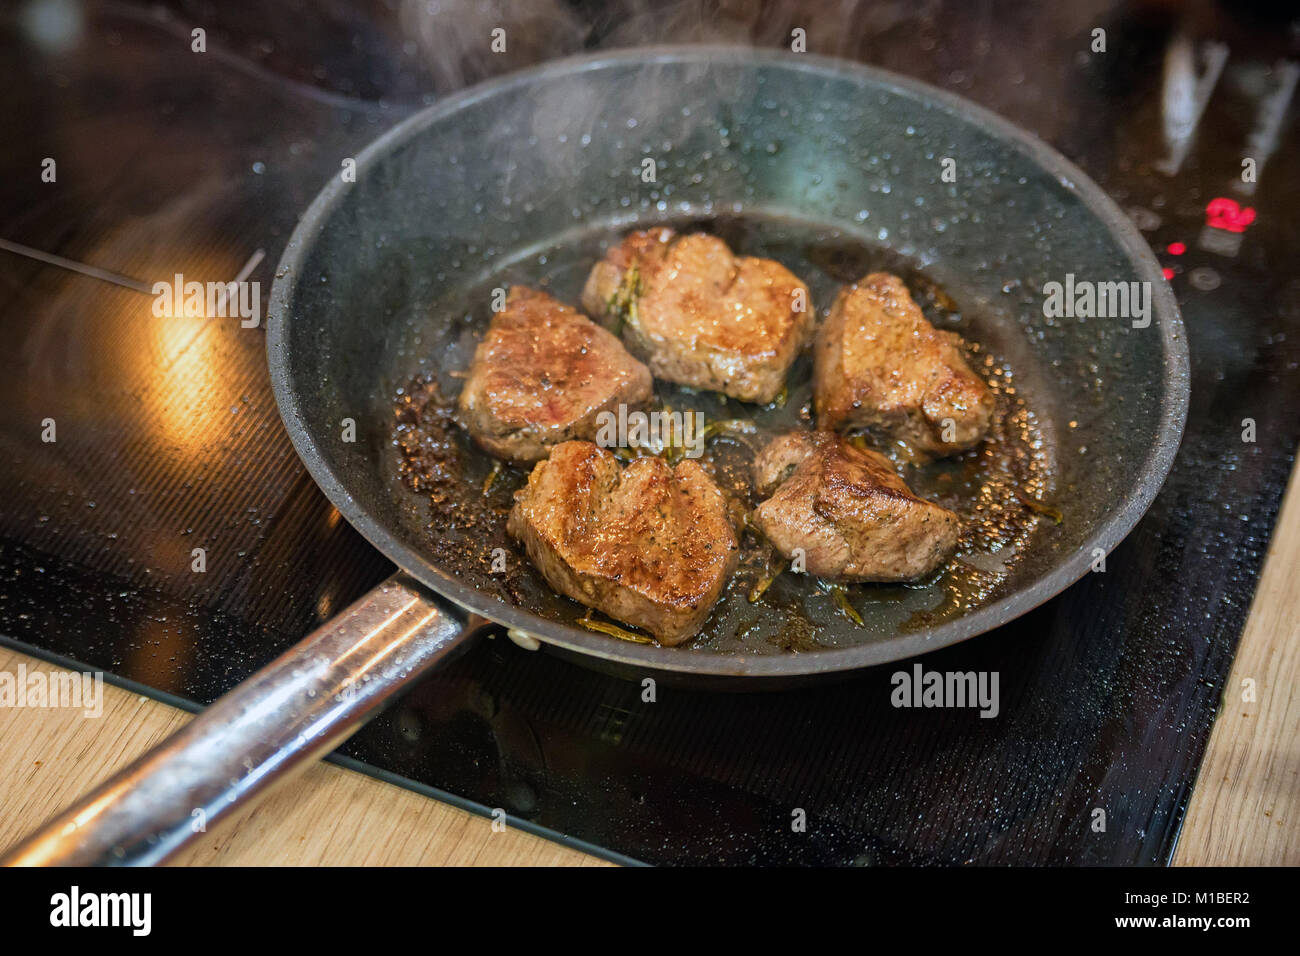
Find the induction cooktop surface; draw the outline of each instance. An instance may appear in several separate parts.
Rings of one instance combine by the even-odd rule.
[[[649,707],[640,687],[496,637],[424,680],[347,743],[336,760],[483,813],[504,807],[513,822],[616,859],[656,863],[1163,864],[1170,859],[1300,438],[1300,300],[1295,89],[1300,68],[1300,22],[1259,6],[1086,3],[1040,9],[1014,4],[882,3],[833,15],[820,4],[789,2],[740,7],[653,2],[502,4],[490,16],[471,3],[83,4],[37,0],[12,6],[4,20],[6,148],[0,156],[0,318],[8,344],[0,354],[0,640],[189,708],[210,702],[389,574],[392,567],[339,518],[296,459],[271,398],[262,333],[229,319],[154,315],[150,286],[180,272],[269,284],[294,222],[341,161],[410,113],[469,83],[565,54],[648,43],[706,41],[781,46],[803,28],[809,50],[890,68],[974,100],[1037,134],[1085,169],[1131,215],[1165,266],[1185,318],[1193,368],[1191,408],[1181,452],[1155,505],[1099,572],[1001,630],[923,658],[925,668],[1000,673],[999,717],[961,709],[899,710],[890,705],[892,667],[786,693],[725,694],[663,686]],[[519,42],[489,54],[496,17]]]

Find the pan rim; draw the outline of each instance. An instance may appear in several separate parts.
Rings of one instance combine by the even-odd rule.
[[[1079,168],[1039,138],[984,107],[923,82],[879,68],[837,58],[736,45],[638,46],[551,61],[470,87],[411,115],[372,141],[356,157],[357,173],[436,121],[498,93],[552,75],[568,75],[633,63],[758,64],[867,81],[870,86],[941,108],[963,121],[979,123],[990,135],[1017,150],[1075,194],[1109,231],[1141,279],[1151,283],[1156,327],[1160,329],[1164,359],[1160,420],[1155,443],[1143,464],[1135,494],[1070,557],[1029,586],[937,627],[858,646],[780,655],[729,655],[623,642],[539,616],[469,587],[405,544],[354,497],[326,461],[305,422],[288,369],[289,313],[300,267],[321,224],[349,187],[335,174],[300,218],[279,261],[267,309],[267,359],[276,403],[292,445],[310,476],[343,517],[376,549],[431,590],[470,611],[572,652],[631,667],[699,676],[777,678],[836,674],[904,660],[976,637],[1022,616],[1065,590],[1089,572],[1096,547],[1107,554],[1125,538],[1149,508],[1165,482],[1181,442],[1190,399],[1190,361],[1185,330],[1175,296],[1152,251],[1128,216]]]

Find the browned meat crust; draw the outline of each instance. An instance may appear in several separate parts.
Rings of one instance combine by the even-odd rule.
[[[986,385],[962,358],[958,336],[933,329],[898,277],[885,273],[874,273],[841,291],[816,339],[813,397],[819,428],[878,427],[926,452],[943,456],[978,445],[990,427],[994,398]]]
[[[774,439],[754,460],[754,478],[760,495],[771,495],[754,510],[752,520],[784,558],[794,558],[797,549],[803,549],[806,572],[829,581],[906,581],[930,575],[953,554],[961,527],[956,514],[914,495],[882,455],[855,447],[831,432],[792,432]]]
[[[621,334],[630,351],[647,362],[656,377],[688,386],[719,391],[742,400],[764,403],[774,400],[783,387],[787,371],[812,334],[814,314],[807,287],[785,267],[773,260],[734,256],[722,239],[702,234],[679,236],[667,227],[631,234],[592,269],[582,297],[583,309],[600,320],[621,323]]]
[[[505,309],[494,316],[484,339],[478,347],[458,402],[460,419],[479,445],[492,454],[515,463],[530,463],[545,457],[550,446],[575,438],[594,438],[598,430],[596,418],[603,411],[615,411],[620,403],[634,406],[648,402],[653,392],[649,369],[630,355],[616,337],[581,314],[541,292],[518,286],[509,289]]]
[[[676,645],[697,633],[739,562],[738,542],[723,494],[697,462],[689,459],[671,467],[658,457],[640,457],[622,469],[614,455],[588,442],[567,442],[553,448],[549,459],[536,465],[525,488],[518,493],[507,524],[509,534],[523,543],[531,561],[556,591],[619,620],[648,630],[664,645]]]

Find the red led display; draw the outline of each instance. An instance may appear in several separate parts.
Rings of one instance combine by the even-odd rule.
[[[1242,207],[1235,200],[1224,197],[1216,197],[1207,204],[1206,209],[1207,226],[1235,233],[1242,233],[1256,219],[1256,211],[1251,207]]]

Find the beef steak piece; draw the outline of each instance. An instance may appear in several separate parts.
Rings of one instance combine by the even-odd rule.
[[[514,463],[525,464],[544,458],[553,445],[575,438],[595,438],[599,429],[597,419],[602,411],[616,413],[620,403],[632,407],[650,401],[653,385],[648,368],[631,356],[615,336],[568,306],[539,291],[516,285],[509,290],[504,310],[494,315],[484,339],[478,346],[458,402],[459,418],[478,444],[493,455]]]
[[[703,234],[679,235],[667,227],[633,233],[610,249],[589,275],[582,297],[583,308],[592,316],[618,326],[629,349],[648,364],[655,377],[696,388],[714,390],[745,401],[768,403],[778,397],[790,366],[811,337],[816,318],[806,285],[775,260],[734,255],[722,239]]]
[[[953,554],[961,527],[957,514],[914,495],[883,455],[857,448],[836,433],[796,431],[775,438],[756,457],[753,467],[757,490],[765,499],[752,513],[751,520],[784,557],[793,559],[796,549],[803,549],[805,572],[832,582],[893,582],[913,580],[931,574]]]
[[[554,590],[616,619],[649,631],[664,645],[676,645],[697,633],[737,566],[740,550],[723,493],[696,461],[687,459],[672,467],[658,457],[640,457],[622,468],[615,455],[588,442],[572,441],[554,447],[548,459],[536,465],[525,487],[518,492],[506,526],[509,534],[522,543],[530,559]]]
[[[927,453],[947,456],[980,443],[990,425],[995,401],[985,382],[968,366],[960,351],[961,339],[954,334],[934,329],[898,278],[886,273],[874,273],[841,290],[816,339],[814,358],[814,402],[818,427],[831,430],[858,427],[877,427]]]

